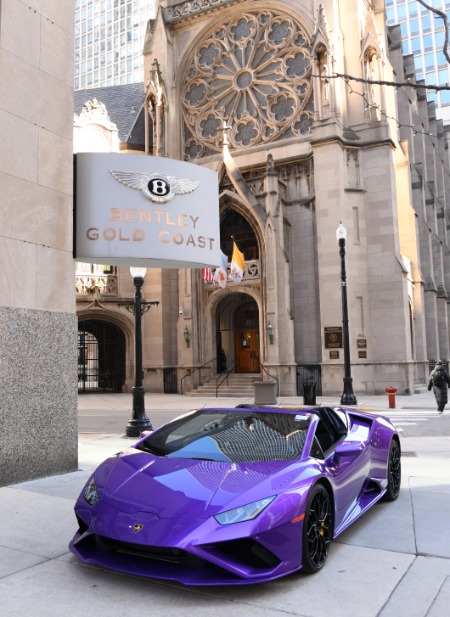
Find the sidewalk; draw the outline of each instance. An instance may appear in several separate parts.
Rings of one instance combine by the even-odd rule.
[[[72,506],[91,472],[100,461],[134,442],[122,436],[130,415],[131,394],[108,395],[96,394],[79,396],[79,471],[0,488],[0,584],[1,614],[10,617],[48,617],[65,616],[127,617],[133,614],[200,617],[229,617],[230,610],[238,617],[281,617],[287,614],[302,617],[448,617],[450,600],[450,445],[449,418],[443,417],[442,430],[435,436],[402,438],[402,489],[399,499],[391,504],[379,504],[332,543],[328,561],[323,571],[312,577],[299,573],[264,585],[233,588],[185,588],[180,585],[138,579],[80,565],[66,547],[77,528]],[[206,406],[233,407],[241,402],[253,403],[251,399],[204,399],[167,395],[146,394],[147,413],[155,427],[188,410]],[[427,393],[397,397],[397,410],[388,410],[388,396],[358,396],[358,407],[397,417],[414,415],[425,426],[427,413],[434,416],[436,408],[432,394]],[[302,397],[279,397],[280,404],[302,404]],[[317,397],[317,403],[336,405],[337,399]]]

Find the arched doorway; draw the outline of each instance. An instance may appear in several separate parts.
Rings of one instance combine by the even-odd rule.
[[[121,392],[125,379],[125,336],[121,329],[116,325],[104,320],[85,319],[79,321],[78,330],[78,392]]]
[[[217,307],[216,334],[218,363],[217,367],[218,373],[233,367],[236,373],[260,373],[260,367],[259,359],[260,355],[259,310],[257,303],[250,295],[243,293],[233,293],[222,299]]]

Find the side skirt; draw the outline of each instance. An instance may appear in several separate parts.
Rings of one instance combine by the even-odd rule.
[[[353,523],[358,519],[382,498],[386,491],[386,487],[378,493],[369,495],[371,496],[363,495],[362,497],[343,519],[340,525],[335,529],[333,539],[335,539]]]

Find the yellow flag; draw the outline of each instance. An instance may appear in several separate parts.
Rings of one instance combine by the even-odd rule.
[[[235,243],[233,243],[233,249],[231,265],[231,269],[229,277],[232,280],[236,283],[240,282],[244,274],[245,262],[244,254],[240,251]]]

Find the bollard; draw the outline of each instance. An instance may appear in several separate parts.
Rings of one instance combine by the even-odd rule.
[[[390,409],[394,409],[396,408],[395,399],[395,395],[398,390],[398,388],[391,386],[385,388],[385,391],[388,395],[388,399],[389,407]]]

